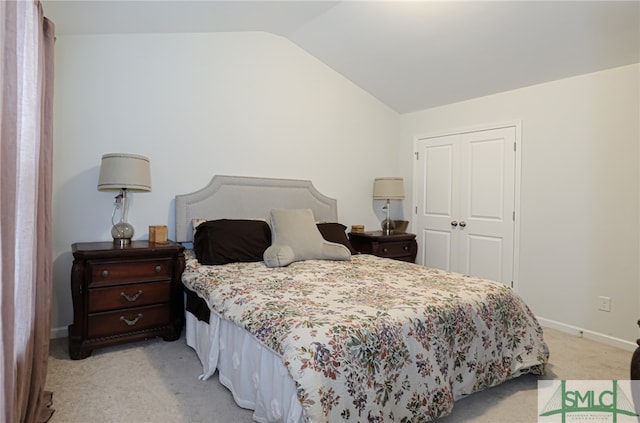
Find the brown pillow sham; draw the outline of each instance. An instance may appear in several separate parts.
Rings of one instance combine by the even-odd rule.
[[[208,265],[220,265],[235,262],[252,262],[263,261],[263,253],[271,244],[271,231],[267,222],[259,220],[231,219],[218,219],[204,222],[197,226],[193,244],[196,257],[201,264]]]
[[[339,223],[333,222],[325,222],[321,223],[317,223],[318,230],[319,230],[325,240],[327,241],[341,244],[347,247],[352,254],[357,254],[357,252],[352,246],[345,232],[346,226]]]

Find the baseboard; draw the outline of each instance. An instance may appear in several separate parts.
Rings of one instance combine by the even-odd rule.
[[[589,339],[629,351],[634,351],[638,346],[636,343],[613,337],[603,334],[563,323],[540,317],[537,316],[537,319],[542,326],[558,330],[562,332]]]
[[[50,333],[50,339],[54,339],[67,337],[68,333],[68,328],[69,327],[65,326],[63,327],[51,328]]]

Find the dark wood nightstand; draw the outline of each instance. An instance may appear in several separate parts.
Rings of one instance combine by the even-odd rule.
[[[348,233],[350,242],[357,251],[363,253],[410,262],[415,262],[417,251],[417,244],[414,234],[404,233],[384,235],[382,231],[374,231],[372,232],[356,233],[352,232]]]
[[[184,247],[176,243],[158,244],[142,241],[134,241],[123,247],[111,242],[76,243],[71,246],[74,259],[71,274],[71,287],[74,315],[73,323],[69,327],[69,354],[72,359],[82,359],[90,356],[93,349],[160,336],[167,341],[177,340],[180,336],[184,322],[183,295],[181,276],[185,266]]]

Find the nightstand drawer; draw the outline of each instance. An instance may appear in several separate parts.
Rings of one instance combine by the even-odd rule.
[[[379,249],[380,256],[390,258],[405,256],[410,255],[412,250],[411,243],[409,242],[387,242],[389,243],[380,244]]]
[[[101,313],[91,314],[88,317],[88,337],[112,336],[119,333],[131,332],[159,326],[168,325],[170,320],[170,304],[160,304],[146,307],[140,307]]]
[[[89,262],[91,275],[90,287],[111,285],[137,281],[141,282],[162,280],[171,278],[172,271],[170,259],[156,259],[154,260],[143,260],[110,262],[106,261],[94,262]]]
[[[414,262],[417,254],[417,245],[414,234],[406,233],[394,233],[386,235],[380,231],[373,231],[361,233],[349,233],[349,239],[353,247],[359,252],[365,254],[370,254],[381,257],[388,258],[410,262]]]
[[[168,280],[161,282],[146,283],[123,285],[110,287],[89,289],[88,298],[88,312],[92,313],[96,312],[155,304],[170,301],[171,287],[171,282]]]

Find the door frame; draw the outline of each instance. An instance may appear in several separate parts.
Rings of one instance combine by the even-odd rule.
[[[514,223],[513,266],[513,278],[512,287],[517,293],[519,290],[519,273],[521,210],[521,182],[522,148],[522,120],[514,120],[501,123],[487,124],[483,124],[433,132],[421,135],[414,136],[412,177],[413,181],[412,200],[412,205],[413,215],[417,216],[418,205],[416,201],[418,197],[418,189],[416,180],[417,164],[418,142],[426,139],[447,136],[457,135],[467,133],[512,127],[515,128],[515,156],[514,179],[514,204],[515,216]],[[417,248],[424,248],[424,246],[419,244]]]

